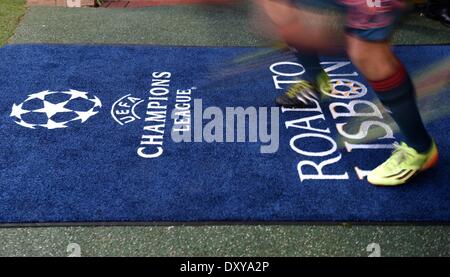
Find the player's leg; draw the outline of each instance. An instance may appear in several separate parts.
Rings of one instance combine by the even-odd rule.
[[[322,93],[329,93],[331,90],[331,86],[329,78],[327,74],[320,65],[320,61],[317,53],[298,50],[294,49],[293,51],[297,57],[297,61],[305,68],[305,72],[299,80],[288,88],[284,93],[276,98],[276,103],[280,106],[291,108],[300,108],[318,105],[313,101],[320,101]]]
[[[398,185],[406,182],[417,173],[430,167],[437,161],[437,151],[436,146],[427,132],[421,119],[415,98],[415,92],[413,84],[409,75],[402,63],[400,62],[391,50],[389,43],[385,41],[368,41],[352,35],[348,35],[348,54],[352,61],[369,82],[382,103],[391,113],[392,118],[394,119],[405,138],[405,142],[398,146],[389,159],[370,173],[368,177],[369,182],[378,185]]]
[[[321,91],[329,92],[330,88],[329,78],[322,68],[318,56],[318,51],[326,51],[335,50],[339,40],[337,37],[338,32],[333,31],[327,26],[322,23],[326,22],[330,23],[330,17],[326,14],[322,14],[306,9],[302,6],[298,5],[302,0],[285,1],[257,0],[256,2],[268,16],[272,23],[279,38],[285,42],[291,49],[297,58],[297,61],[305,68],[305,72],[295,84],[289,87],[285,93],[275,99],[278,105],[286,107],[303,107],[316,104],[312,100],[319,100]]]
[[[343,17],[339,13],[342,9],[333,2],[335,0],[255,0],[253,2],[257,10],[258,18],[256,23],[259,33],[266,36],[271,39],[276,38],[282,40],[290,46],[305,51],[334,53],[337,48],[342,48],[344,41],[343,30]]]

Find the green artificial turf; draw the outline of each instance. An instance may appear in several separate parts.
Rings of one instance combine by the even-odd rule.
[[[13,43],[69,43],[134,44],[153,44],[199,46],[262,46],[271,44],[268,40],[256,35],[260,32],[251,23],[250,13],[247,7],[234,7],[224,8],[193,5],[189,6],[157,7],[133,9],[79,8],[36,7],[30,9],[11,41]],[[450,43],[450,29],[434,21],[418,15],[411,15],[405,19],[393,38],[394,44],[423,44]]]
[[[372,253],[367,250],[368,245],[374,243],[379,244],[381,256],[450,256],[450,244],[449,227],[445,226],[352,226],[332,225],[328,226],[290,225],[251,226],[240,225],[236,226],[178,226],[162,227],[67,227],[0,229],[1,242],[0,247],[0,256],[68,256],[71,252],[67,251],[68,244],[77,243],[81,250],[81,256],[352,256],[367,257]]]
[[[25,5],[25,0],[0,0],[0,46],[7,42],[8,39],[12,36],[15,29],[21,17],[22,17],[26,10]]]

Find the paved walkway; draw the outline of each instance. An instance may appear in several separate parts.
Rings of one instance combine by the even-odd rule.
[[[109,1],[108,0],[103,3],[101,7],[106,8],[139,8],[143,7],[162,6],[178,5],[201,4],[224,5],[229,5],[230,1],[228,0],[129,0],[131,1],[123,0],[118,0],[120,1],[115,0]]]

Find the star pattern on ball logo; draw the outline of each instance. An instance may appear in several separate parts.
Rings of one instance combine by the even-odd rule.
[[[14,103],[12,107],[10,115],[18,125],[28,128],[35,129],[38,127],[49,129],[54,129],[67,128],[69,123],[76,121],[83,123],[93,116],[97,114],[102,106],[102,104],[99,98],[95,96],[90,97],[88,93],[86,92],[71,89],[67,91],[51,91],[47,90],[31,94],[30,94],[26,100],[19,104]],[[28,115],[44,115],[46,123],[37,122],[29,117],[25,119]],[[40,108],[25,108],[26,104],[32,101],[35,103],[39,103]],[[65,99],[57,101],[48,99],[55,96]],[[88,106],[88,108],[75,108],[70,106],[74,106],[81,103],[84,107]],[[66,120],[59,120],[55,117],[65,114]]]
[[[323,92],[327,95],[334,98],[346,99],[350,99],[359,98],[367,94],[367,88],[361,83],[353,80],[343,79],[334,79],[330,80],[332,87],[331,93],[329,93]]]

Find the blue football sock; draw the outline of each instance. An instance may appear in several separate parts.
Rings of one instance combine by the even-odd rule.
[[[405,138],[406,143],[420,153],[427,152],[430,148],[432,144],[432,140],[425,128],[418,109],[415,97],[415,90],[412,82],[405,68],[401,65],[397,72],[387,79],[380,81],[370,81],[371,84],[383,105],[391,111],[391,115]]]

